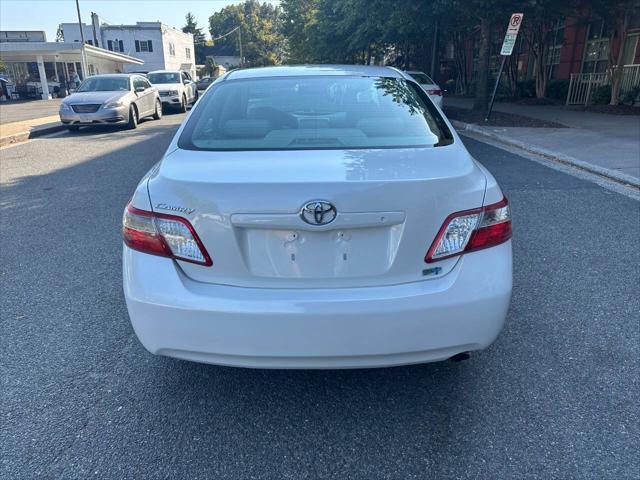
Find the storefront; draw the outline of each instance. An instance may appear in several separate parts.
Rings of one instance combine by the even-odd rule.
[[[0,59],[4,68],[0,73],[7,81],[3,83],[3,90],[0,94],[9,100],[42,98],[47,99],[63,95],[65,90],[75,87],[76,83],[88,76],[99,74],[123,72],[125,64],[142,65],[143,60],[119,53],[91,46],[85,45],[88,71],[84,72],[82,66],[82,46],[78,43],[44,42],[0,43]]]

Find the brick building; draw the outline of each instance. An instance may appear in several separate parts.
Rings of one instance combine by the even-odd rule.
[[[610,48],[617,53],[620,39],[611,37],[611,33],[602,19],[590,18],[585,11],[583,15],[570,16],[558,21],[556,27],[547,33],[547,45],[546,66],[549,82],[560,80],[572,81],[574,86],[580,87],[584,82],[593,82],[592,88],[608,83],[607,67]],[[624,71],[622,90],[626,91],[640,85],[640,7],[628,20],[628,30],[624,43],[623,59]],[[535,59],[521,32],[515,51],[509,62],[512,77],[518,81],[533,79]],[[477,63],[479,35],[474,31],[464,43],[466,51],[464,56],[469,84],[474,77]],[[445,49],[444,61],[440,62],[441,81],[459,78],[455,65],[452,45],[448,45]],[[495,79],[500,59],[499,54],[504,32],[496,32],[492,40],[490,69]],[[586,89],[581,95],[574,104],[589,100],[585,98]],[[526,28],[526,13],[523,28]]]

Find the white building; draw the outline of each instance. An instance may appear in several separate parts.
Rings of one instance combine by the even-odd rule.
[[[69,87],[76,74],[81,80],[91,75],[122,72],[128,69],[141,68],[143,63],[141,59],[87,45],[85,50],[88,72],[84,72],[82,66],[82,45],[78,43],[70,43],[31,41],[12,41],[0,42],[0,59],[3,65],[2,77],[9,81],[0,94],[12,99],[32,99],[37,98],[48,99],[60,93],[61,88]],[[42,38],[35,36],[31,38]]]
[[[194,78],[196,73],[195,64],[195,52],[193,35],[163,24],[159,22],[138,22],[134,25],[111,25],[100,22],[99,16],[92,12],[92,21],[90,25],[82,24],[85,41],[89,44],[142,59],[145,63],[141,66],[133,65],[125,65],[125,72],[145,72],[164,69],[189,71]],[[61,26],[65,43],[81,42],[80,30],[77,23],[63,23]]]
[[[240,66],[240,57],[238,56],[211,55],[206,58],[212,58],[217,65],[221,65],[225,67],[228,71],[229,69],[236,68]]]
[[[46,35],[44,31],[0,31],[0,43],[21,42],[19,43],[28,42],[46,42]]]

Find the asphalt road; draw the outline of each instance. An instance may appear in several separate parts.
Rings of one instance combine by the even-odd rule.
[[[639,476],[640,202],[487,145],[466,139],[469,148],[498,178],[511,201],[514,213],[515,283],[512,305],[504,332],[492,347],[466,361],[376,370],[338,371],[261,371],[208,366],[151,356],[141,347],[131,329],[121,291],[121,212],[140,177],[158,160],[182,118],[181,114],[142,124],[137,131],[101,130],[41,139],[0,151],[2,191],[0,199],[1,347],[1,477],[7,479],[139,479],[146,478],[181,479],[508,479],[625,479]]]

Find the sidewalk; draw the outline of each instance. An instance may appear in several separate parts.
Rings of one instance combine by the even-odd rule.
[[[55,100],[44,101],[12,102],[0,103],[0,147],[14,143],[21,142],[39,135],[61,130],[63,127],[59,120],[58,111],[61,99],[53,99]]]
[[[508,103],[496,103],[493,110],[559,123],[571,128],[543,128],[501,127],[463,124],[456,122],[458,128],[480,134],[522,149],[581,167],[599,174],[608,176],[640,187],[640,116],[612,115],[572,110],[559,106],[531,106]],[[445,106],[471,109],[473,99],[445,97]]]

